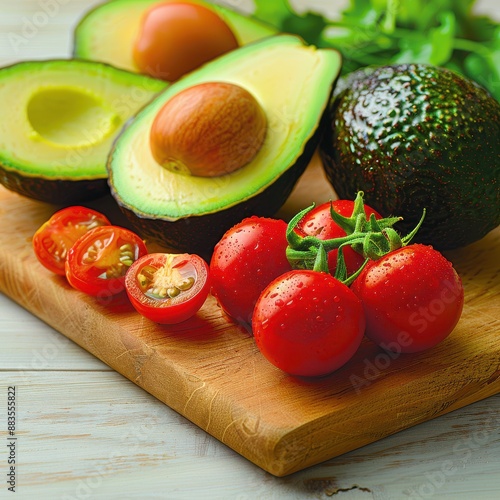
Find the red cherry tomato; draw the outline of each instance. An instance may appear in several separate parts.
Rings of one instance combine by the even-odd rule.
[[[319,239],[324,240],[342,237],[346,235],[345,231],[335,223],[330,214],[330,209],[332,205],[334,211],[346,217],[350,217],[353,213],[354,201],[350,200],[336,200],[331,203],[327,202],[316,207],[305,215],[299,222],[294,230],[301,236],[314,236]],[[361,266],[365,260],[362,255],[358,253],[350,247],[344,247],[343,253],[346,266],[349,275],[357,271]],[[335,274],[338,250],[334,249],[328,253],[328,266],[331,273]],[[364,205],[366,217],[369,218],[372,212],[377,219],[382,219],[381,215],[369,206]]]
[[[143,256],[132,265],[127,273],[125,284],[127,293],[132,304],[139,313],[152,321],[163,324],[172,324],[184,321],[193,316],[203,305],[209,293],[209,267],[201,257],[191,254],[177,254],[156,253]]]
[[[361,302],[348,287],[329,274],[307,270],[295,270],[284,274],[269,284],[259,298],[255,307],[252,324],[256,344],[264,356],[277,367],[290,374],[300,376],[321,376],[329,374],[342,366],[354,355],[362,341],[365,325],[365,319]]]
[[[104,298],[117,294],[124,290],[125,275],[132,263],[147,253],[147,249],[141,238],[133,232],[125,228],[116,226],[102,226],[88,232],[78,239],[69,251],[66,263],[66,276],[70,284],[75,288],[88,294]]]
[[[222,309],[235,320],[246,326],[250,325],[255,304],[260,294],[271,281],[291,268],[286,256],[287,241],[286,236],[287,225],[283,220],[253,216],[243,220],[227,231],[215,247],[210,264],[212,291]]]
[[[36,256],[42,265],[52,272],[61,275],[65,275],[65,264],[68,252],[75,242],[84,234],[90,230],[97,227],[111,224],[106,216],[94,210],[81,206],[71,206],[60,210],[53,214],[35,233],[32,240],[33,248]]]
[[[366,335],[376,343],[387,350],[397,352],[416,352],[428,349],[436,345],[447,337],[455,327],[462,313],[464,298],[464,293],[461,280],[449,261],[432,247],[419,244],[412,244],[394,251],[375,261],[370,261],[351,286],[352,291],[362,300],[367,320]]]
[[[134,46],[134,60],[139,70],[151,76],[169,81],[174,81],[203,64],[225,53],[238,47],[238,43],[232,31],[216,12],[198,4],[186,2],[163,2],[155,5],[147,11],[143,19],[139,35]]]

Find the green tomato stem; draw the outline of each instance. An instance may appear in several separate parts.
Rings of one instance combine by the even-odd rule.
[[[286,233],[288,244],[286,255],[293,269],[310,269],[321,272],[329,272],[327,253],[338,248],[337,265],[335,276],[339,281],[351,283],[354,278],[348,276],[343,253],[344,247],[349,246],[362,255],[365,259],[364,265],[353,274],[357,276],[368,260],[377,260],[388,253],[408,244],[413,238],[422,224],[426,213],[425,208],[417,226],[407,235],[403,237],[393,228],[394,224],[401,220],[401,217],[390,217],[377,219],[373,213],[367,220],[363,198],[364,194],[361,190],[357,194],[354,204],[353,211],[350,217],[345,217],[337,213],[331,204],[330,213],[333,221],[347,233],[344,237],[322,240],[314,236],[302,236],[295,231],[299,223],[315,206],[314,204],[301,211],[292,218],[288,225]]]

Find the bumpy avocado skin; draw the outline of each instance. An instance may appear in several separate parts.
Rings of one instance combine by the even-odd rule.
[[[358,190],[364,191],[366,203],[385,215],[397,215],[405,217],[397,228],[405,234],[417,224],[425,207],[428,214],[415,240],[446,250],[464,246],[478,240],[500,224],[500,104],[481,87],[449,70],[421,64],[407,64],[381,67],[369,72],[362,70],[351,76],[340,92],[335,94],[330,107],[330,125],[322,140],[320,151],[326,175],[340,198],[353,198]]]

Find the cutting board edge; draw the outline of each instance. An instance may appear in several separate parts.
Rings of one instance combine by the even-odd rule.
[[[137,378],[137,355],[134,359],[134,348],[130,350],[131,359],[125,370],[122,365],[118,370],[111,359],[102,353],[99,343],[105,339],[93,337],[90,326],[84,319],[81,331],[75,329],[69,331],[67,322],[72,311],[71,303],[82,309],[81,313],[92,311],[95,304],[92,298],[87,297],[72,289],[66,284],[63,277],[56,279],[46,272],[36,260],[28,242],[42,213],[48,213],[50,208],[43,204],[20,200],[17,195],[13,195],[14,208],[5,221],[4,234],[15,234],[18,229],[27,231],[22,222],[18,222],[18,206],[26,207],[26,216],[29,220],[29,229],[18,242],[19,248],[17,252],[12,250],[10,246],[0,246],[0,291],[14,300],[30,312],[53,327],[62,334],[110,366],[126,378],[142,388],[255,464],[274,475],[283,476],[363,446],[391,434],[479,400],[500,391],[495,380],[486,390],[482,389],[471,394],[465,393],[462,398],[450,403],[446,402],[447,407],[443,409],[436,408],[418,420],[402,427],[396,426],[395,430],[386,428],[382,433],[372,433],[369,437],[359,440],[356,446],[342,447],[330,443],[318,454],[316,448],[306,448],[305,456],[295,457],[289,454],[290,447],[304,446],[299,442],[291,443],[300,429],[307,430],[311,423],[323,422],[322,418],[334,418],[330,415],[312,418],[294,428],[284,427],[278,430],[276,425],[264,429],[269,435],[250,439],[237,433],[232,435],[228,430],[221,432],[219,428],[236,430],[226,415],[217,426],[213,418],[209,427],[201,418],[196,418],[188,412],[184,411],[182,404],[159,394],[157,390],[148,383],[142,383]],[[64,295],[61,304],[55,304],[61,308],[61,323],[52,321],[49,313],[44,313],[44,309],[49,303],[52,308],[55,297]],[[39,283],[48,288],[44,291],[47,295],[43,301],[34,291]],[[239,405],[244,409],[242,403],[230,401],[226,403]],[[118,329],[125,328],[129,325],[114,325]],[[2,195],[10,200],[10,193]],[[56,287],[51,290],[58,293],[51,294],[50,287]],[[492,377],[485,377],[485,384]],[[250,415],[257,420],[259,415]],[[135,332],[128,332],[132,338]],[[113,314],[104,312],[106,317]],[[63,304],[69,300],[70,304]],[[115,323],[109,319],[111,325]]]
[[[251,444],[251,440],[242,439],[241,432],[221,433],[219,428],[231,425],[231,421],[221,425],[221,421],[215,429],[205,425],[201,420],[191,413],[183,410],[182,405],[173,400],[170,392],[170,397],[152,385],[138,381],[132,361],[129,370],[118,370],[111,360],[101,355],[97,346],[92,347],[84,341],[85,335],[76,330],[71,334],[64,331],[58,323],[34,307],[24,297],[2,287],[0,291],[24,308],[106,364],[126,378],[181,415],[262,469],[277,477],[283,477],[365,446],[414,426],[494,395],[500,392],[500,375],[480,391],[476,391],[464,398],[444,403],[436,391],[436,402],[421,412],[417,418],[412,414],[411,422],[402,424],[393,420],[394,425],[388,426],[384,424],[370,428],[368,433],[358,434],[356,445],[348,444],[350,437],[337,441],[333,435],[331,440],[323,440],[322,450],[319,454],[317,446],[314,453],[310,453],[312,430],[331,425],[341,416],[345,420],[347,416],[334,412],[317,418],[295,428],[267,428],[265,433],[250,446],[241,446]],[[257,447],[263,440],[267,446]],[[225,404],[229,407],[232,403],[228,400]]]

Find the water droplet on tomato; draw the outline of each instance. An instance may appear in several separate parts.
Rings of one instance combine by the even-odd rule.
[[[282,299],[278,299],[275,301],[275,305],[279,307],[285,306],[283,305],[285,304],[284,301]]]

